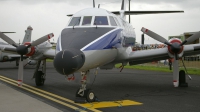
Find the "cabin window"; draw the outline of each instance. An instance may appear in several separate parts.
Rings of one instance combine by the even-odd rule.
[[[77,26],[81,23],[80,22],[81,17],[73,17],[71,20],[71,21],[68,26]]]
[[[86,26],[91,25],[92,16],[85,16],[83,19],[82,25]]]
[[[108,23],[107,16],[96,16],[94,21],[94,25],[108,25]]]
[[[113,26],[117,26],[117,25],[113,17],[111,16],[109,16],[111,25]]]

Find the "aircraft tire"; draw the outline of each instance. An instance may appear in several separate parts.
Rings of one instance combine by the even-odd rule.
[[[86,97],[87,102],[94,102],[96,98],[95,94],[94,93],[91,89],[87,89],[85,92],[84,96]]]
[[[35,78],[35,82],[37,86],[43,86],[44,84],[45,79],[43,78],[44,74],[42,71],[37,71],[36,74]]]

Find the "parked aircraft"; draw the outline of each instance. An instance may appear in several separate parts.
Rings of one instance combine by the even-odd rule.
[[[173,83],[176,88],[182,82],[179,79],[179,70],[178,63],[177,59],[186,56],[195,54],[199,54],[200,50],[200,44],[185,45],[185,43],[189,43],[196,39],[200,37],[200,32],[195,34],[183,42],[180,40],[175,38],[168,41],[162,37],[155,33],[145,28],[142,28],[142,32],[163,43],[169,46],[167,47],[156,49],[142,50],[136,51],[132,51],[132,47],[135,43],[136,36],[135,35],[134,28],[125,19],[125,15],[152,14],[161,13],[165,13],[184,12],[182,11],[125,11],[125,4],[124,0],[122,0],[122,6],[120,11],[110,12],[106,10],[99,8],[95,8],[95,5],[91,8],[84,9],[74,14],[70,14],[69,16],[72,16],[66,28],[63,29],[58,39],[56,48],[56,52],[52,50],[40,51],[41,58],[37,59],[45,61],[43,57],[54,58],[54,66],[57,72],[63,75],[73,78],[73,73],[77,72],[81,72],[81,86],[76,93],[76,97],[80,97],[85,98],[89,102],[95,101],[95,96],[94,92],[90,89],[86,89],[87,82],[89,78],[90,69],[98,68],[103,69],[110,69],[114,68],[115,64],[120,63],[122,64],[122,68],[128,64],[133,65],[155,61],[168,59],[173,58],[175,59],[173,69]],[[45,41],[48,36],[39,39],[27,46],[22,45],[18,46],[8,37],[1,34],[0,37],[7,41],[10,44],[16,47],[17,52],[22,56],[34,51],[35,49],[40,50],[39,48],[33,47],[30,49],[31,46],[37,46],[41,42]],[[36,68],[35,76],[36,80],[36,85],[43,85],[45,81],[41,78],[45,76],[37,74],[46,74]],[[19,68],[19,76],[22,77],[23,75],[23,68]],[[37,54],[31,53],[31,57]],[[121,14],[119,16],[115,14]],[[43,63],[44,69],[45,65]]]
[[[5,62],[16,61],[16,66],[20,65],[19,64],[20,55],[16,54],[14,54],[7,52],[8,53],[4,52],[3,53],[0,49],[0,62]],[[31,26],[28,26],[26,31],[25,29],[25,35],[23,40],[22,43],[23,44],[26,42],[30,42],[31,40],[31,36],[32,30],[33,30]],[[0,44],[0,48],[12,48],[14,47],[10,45],[2,42]],[[1,32],[4,33],[16,33],[14,32]],[[30,62],[29,60],[29,64],[33,64],[34,61]],[[24,58],[27,58],[25,55]]]
[[[36,83],[38,86],[46,79],[41,76],[44,76],[46,71],[45,72],[46,68],[44,67],[46,64],[46,58],[49,56],[47,55],[44,56],[43,53],[53,53],[55,56],[55,51],[56,50],[52,49],[52,46],[50,42],[44,42],[47,40],[53,37],[54,36],[53,33],[47,35],[42,37],[42,38],[36,40],[31,43],[31,34],[33,29],[29,26],[26,31],[26,35],[25,35],[23,43],[20,45],[16,44],[13,40],[8,37],[1,32],[0,33],[0,38],[1,38],[8,43],[11,44],[6,46],[0,46],[2,52],[12,54],[16,54],[15,57],[16,55],[19,59],[19,63],[18,78],[18,85],[20,86],[22,85],[23,75],[23,69],[24,67],[23,62],[24,58],[27,58],[28,62],[24,65],[30,64],[28,65],[35,65],[37,64],[34,74],[33,78],[38,77],[40,77],[35,79]],[[39,70],[40,64],[41,66],[41,61],[43,61],[42,66],[43,69],[41,70]],[[39,80],[39,84],[38,82]]]

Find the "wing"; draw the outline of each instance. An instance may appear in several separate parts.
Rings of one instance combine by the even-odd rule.
[[[132,51],[129,55],[129,56],[126,60],[128,61],[130,65],[140,64],[149,62],[162,60],[172,58],[170,55],[168,48],[166,47],[167,48],[152,49],[148,50]],[[183,55],[181,56],[187,56],[191,55],[200,54],[200,44],[195,44],[191,45],[184,45]]]
[[[56,49],[49,49],[45,51],[43,55],[48,58],[50,59],[54,59],[54,58],[56,54]]]

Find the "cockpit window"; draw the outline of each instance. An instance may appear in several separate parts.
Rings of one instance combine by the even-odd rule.
[[[94,21],[94,25],[108,25],[108,23],[107,16],[96,16]]]
[[[71,21],[68,26],[78,26],[80,22],[81,17],[73,17]]]
[[[83,19],[82,25],[85,25],[86,26],[91,24],[92,16],[85,16]]]
[[[117,25],[113,17],[111,16],[109,16],[111,25],[113,26],[117,26]]]

